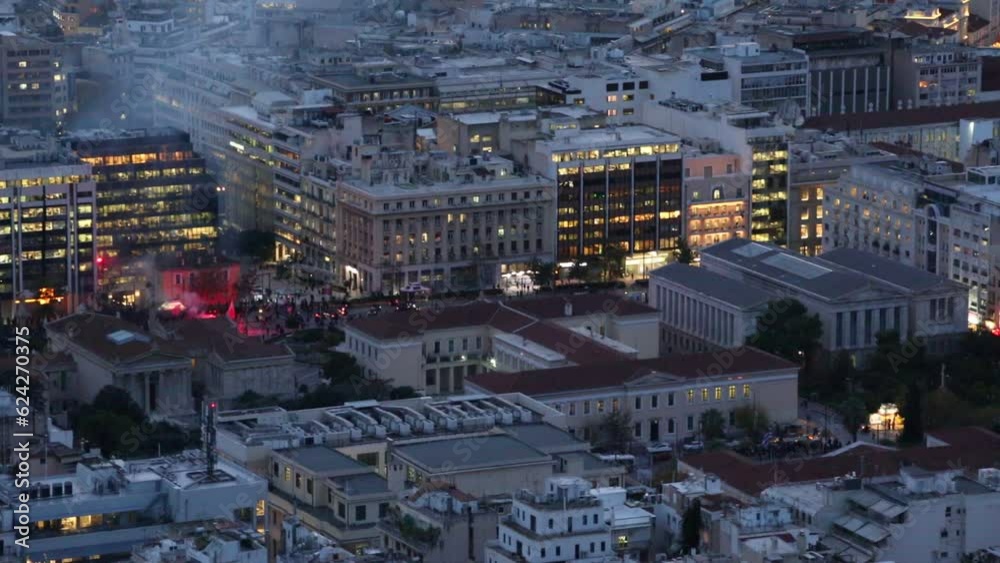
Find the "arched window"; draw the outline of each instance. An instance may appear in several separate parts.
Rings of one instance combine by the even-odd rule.
[[[723,199],[724,195],[723,188],[719,187],[714,187],[712,193],[712,199],[715,200],[719,200]]]

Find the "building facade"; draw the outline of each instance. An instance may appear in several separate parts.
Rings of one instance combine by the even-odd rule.
[[[45,163],[44,158],[40,163],[0,169],[0,233],[0,289],[4,305],[4,316],[13,317],[19,305],[56,303],[66,313],[73,313],[78,305],[92,300],[97,286],[97,207],[96,184],[91,175],[91,166],[84,164]]]
[[[626,253],[626,269],[641,276],[649,269],[665,262],[667,255],[678,247],[682,231],[681,216],[683,158],[678,136],[646,126],[623,126],[615,128],[580,131],[557,131],[552,137],[514,148],[515,159],[525,159],[531,168],[556,182],[557,234],[556,255],[558,260],[584,262],[589,258],[603,255],[607,248],[614,246]]]
[[[3,32],[0,36],[0,122],[9,127],[20,127],[51,132],[62,126],[70,110],[69,87],[69,78],[63,66],[61,46],[42,39]]]

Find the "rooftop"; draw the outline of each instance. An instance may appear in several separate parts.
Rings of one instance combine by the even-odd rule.
[[[946,442],[944,446],[922,447],[893,450],[867,447],[849,449],[838,455],[798,460],[759,463],[733,452],[707,452],[686,457],[683,463],[702,472],[716,474],[728,485],[747,494],[755,495],[772,486],[793,483],[808,483],[831,480],[854,472],[861,478],[894,476],[905,463],[933,471],[965,469],[971,471],[986,467],[1000,467],[1000,435],[980,427],[967,427],[930,432],[933,437]]]
[[[675,262],[651,272],[651,276],[671,282],[691,289],[701,294],[744,310],[753,308],[767,303],[773,296],[766,292],[705,269]]]
[[[965,286],[941,276],[857,249],[839,248],[824,253],[817,258],[819,262],[829,262],[909,292],[922,292],[937,288],[948,287],[957,291],[963,289]]]
[[[113,364],[124,364],[138,361],[153,356],[171,357],[184,361],[182,352],[169,342],[159,338],[147,335],[141,328],[119,318],[106,315],[88,313],[70,315],[49,323],[45,326],[47,332],[61,335],[68,341]]]
[[[779,371],[796,373],[798,366],[786,360],[754,348],[747,347],[732,351],[733,362],[720,362],[716,353],[683,354],[640,360],[632,360],[511,373],[490,372],[480,373],[467,378],[468,384],[493,393],[519,392],[531,396],[552,395],[583,390],[616,387],[633,383],[646,376],[653,375],[682,384],[688,381],[712,376],[749,375]]]
[[[648,143],[678,143],[681,139],[674,134],[643,125],[629,125],[609,128],[557,131],[553,138],[539,141],[539,145],[553,151],[572,149],[592,149],[604,147],[630,146]]]
[[[284,450],[275,453],[315,474],[335,476],[340,475],[362,474],[371,471],[370,467],[357,461],[346,455],[330,447],[324,446],[308,446],[299,448]]]
[[[548,455],[508,435],[500,434],[478,437],[465,437],[444,439],[400,446],[394,449],[395,455],[414,464],[431,473],[466,471],[501,466],[545,463],[552,461]]]
[[[805,122],[804,127],[824,130],[828,129],[840,131],[860,131],[884,128],[903,128],[940,123],[956,123],[961,119],[984,118],[1000,118],[1000,101],[970,103],[903,110],[810,117]]]
[[[845,298],[854,293],[869,288],[892,292],[892,288],[888,285],[831,262],[803,256],[776,246],[742,239],[732,239],[701,250],[704,267],[710,267],[710,263],[704,258],[710,258],[750,272],[769,281],[831,301]]]

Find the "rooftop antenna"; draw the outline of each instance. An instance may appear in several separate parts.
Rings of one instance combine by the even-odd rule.
[[[214,478],[217,460],[216,441],[216,426],[217,402],[213,400],[205,403],[203,410],[202,430],[203,444],[207,467],[206,475],[210,479]]]

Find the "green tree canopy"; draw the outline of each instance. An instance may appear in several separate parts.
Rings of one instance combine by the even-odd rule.
[[[795,299],[786,298],[769,302],[766,311],[757,319],[756,333],[748,338],[748,344],[801,364],[818,346],[823,333],[822,324],[817,314],[810,315],[805,306]]]
[[[724,426],[725,422],[722,414],[718,409],[712,408],[702,413],[700,419],[703,438],[706,441],[723,439],[724,435]]]

